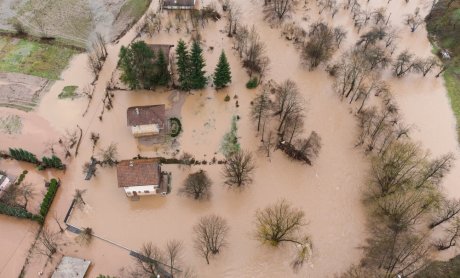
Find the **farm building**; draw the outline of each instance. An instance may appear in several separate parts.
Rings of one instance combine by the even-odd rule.
[[[131,127],[132,134],[136,137],[152,136],[159,135],[165,128],[165,105],[152,105],[148,106],[142,106],[132,107],[128,108],[127,113],[127,122],[129,127]]]
[[[196,1],[194,0],[164,0],[163,3],[163,9],[172,10],[181,10],[181,9],[185,10],[194,9]]]
[[[140,159],[120,161],[117,166],[117,171],[118,187],[123,188],[127,196],[131,197],[135,197],[143,195],[152,195],[159,194],[164,195],[168,193],[169,175],[161,171],[159,159],[153,158],[151,159]]]

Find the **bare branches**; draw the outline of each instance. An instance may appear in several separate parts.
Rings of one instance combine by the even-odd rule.
[[[190,174],[187,178],[184,183],[184,187],[181,189],[181,193],[194,198],[196,200],[200,200],[209,198],[210,194],[210,188],[212,184],[211,180],[210,180],[205,171],[201,170],[200,171]]]
[[[252,175],[255,168],[254,160],[251,153],[247,151],[242,151],[240,150],[228,157],[227,162],[224,166],[223,173],[225,180],[225,184],[231,186],[235,186],[240,187],[252,183]]]
[[[290,14],[295,6],[295,1],[293,0],[265,0],[264,3],[264,7],[265,19],[269,21],[278,20],[276,21],[281,21]]]
[[[305,63],[309,66],[310,70],[312,70],[319,66],[322,63],[329,61],[333,54],[336,50],[335,37],[333,29],[326,24],[322,22],[318,22],[311,25],[309,35],[309,41],[305,43],[302,49],[302,58]]]
[[[49,259],[57,252],[58,245],[57,240],[57,236],[56,234],[51,232],[47,227],[44,227],[39,237],[38,238],[39,245],[36,246],[36,251],[37,253],[45,256]]]
[[[273,246],[277,246],[281,243],[292,243],[299,248],[296,256],[292,264],[295,269],[303,265],[304,262],[310,258],[311,254],[311,243],[309,237],[303,234],[302,229],[306,224],[305,215],[303,211],[297,208],[293,208],[286,200],[281,200],[261,210],[257,210],[255,215],[256,221],[256,238],[263,243],[267,243]]]
[[[198,223],[194,226],[195,240],[195,247],[198,252],[206,259],[208,265],[210,256],[213,256],[218,254],[226,244],[226,237],[228,233],[229,228],[227,224],[226,220],[219,216],[215,215],[210,215],[201,218]]]
[[[405,24],[409,26],[411,30],[411,32],[415,32],[418,27],[425,22],[424,21],[424,20],[420,14],[420,9],[417,7],[413,14],[410,14],[406,15]]]
[[[443,200],[440,205],[440,206],[437,210],[429,227],[431,229],[435,228],[436,227],[441,224],[446,222],[457,216],[460,211],[460,200],[456,200],[444,199]]]

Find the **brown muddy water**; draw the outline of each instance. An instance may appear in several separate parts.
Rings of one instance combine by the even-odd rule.
[[[244,88],[249,77],[241,67],[232,42],[225,34],[225,21],[210,23],[202,33],[208,72],[212,72],[222,48],[226,51],[232,70],[233,83],[230,87],[217,93],[211,87],[184,97],[185,101],[174,91],[138,92],[116,91],[114,101],[114,110],[104,112],[102,123],[98,118],[101,112],[105,86],[117,65],[119,47],[128,45],[135,35],[134,29],[127,33],[118,44],[109,46],[109,55],[96,85],[95,93],[87,114],[82,118],[88,99],[60,100],[56,97],[65,85],[76,85],[82,88],[92,81],[84,54],[76,56],[62,76],[42,99],[37,111],[24,114],[15,110],[0,108],[1,113],[19,113],[24,120],[23,134],[13,136],[2,135],[2,149],[12,146],[21,146],[37,153],[47,153],[46,142],[79,125],[84,133],[79,155],[66,161],[68,168],[62,179],[63,185],[60,189],[52,209],[62,219],[67,211],[75,189],[86,189],[85,198],[87,205],[75,211],[69,222],[80,227],[91,227],[96,234],[133,250],[138,250],[144,242],[151,241],[162,248],[168,239],[178,239],[184,242],[183,262],[194,269],[198,277],[332,277],[360,259],[361,253],[359,248],[365,239],[365,214],[360,199],[368,163],[366,157],[354,146],[357,130],[351,109],[334,95],[331,85],[332,81],[322,69],[310,72],[300,64],[298,51],[287,41],[281,37],[279,28],[270,28],[264,21],[259,1],[235,1],[242,7],[242,22],[255,25],[262,39],[266,42],[271,64],[268,78],[281,82],[289,77],[297,83],[308,104],[305,132],[315,130],[321,135],[323,146],[319,158],[313,166],[309,167],[290,161],[280,152],[276,152],[269,158],[257,151],[259,140],[249,117],[250,103],[257,91]],[[164,169],[172,172],[172,193],[165,197],[144,197],[138,202],[129,201],[117,186],[115,169],[101,168],[90,182],[83,181],[82,166],[92,155],[90,132],[99,132],[101,139],[95,151],[113,142],[117,143],[119,159],[128,159],[140,154],[144,156],[172,156],[177,151],[191,153],[198,159],[222,158],[220,146],[223,135],[229,131],[233,115],[239,115],[238,132],[242,148],[257,152],[257,165],[253,184],[242,190],[232,190],[223,185],[220,165],[210,165],[182,169],[167,164]],[[437,156],[450,151],[459,154],[454,121],[442,79],[412,75],[396,81],[387,71],[384,76],[390,84],[406,122],[413,125],[412,136]],[[290,266],[293,250],[287,247],[275,249],[262,245],[254,239],[254,213],[257,208],[262,208],[282,198],[303,209],[309,222],[306,230],[313,241],[313,256],[310,262],[295,274]],[[144,146],[135,140],[126,125],[126,110],[129,106],[165,103],[170,115],[181,116],[184,131],[176,142],[169,142],[163,147]],[[73,234],[66,232],[60,236],[62,241],[60,253],[84,258],[94,261],[88,277],[94,277],[100,274],[119,275],[120,268],[132,266],[134,261],[127,251],[96,239],[88,247],[76,245]],[[200,217],[214,212],[225,218],[230,226],[227,248],[208,264],[193,249],[193,226]],[[404,14],[411,12],[422,2],[412,1],[406,5],[404,1],[392,0],[388,6],[392,23],[401,30],[398,51],[408,48],[418,56],[429,56],[431,48],[423,28],[411,33],[402,23]],[[213,182],[211,200],[198,203],[178,195],[178,190],[189,172],[205,169]],[[335,25],[344,25],[349,32],[348,47],[358,35],[353,33],[349,13],[341,10],[332,21],[327,12],[322,15]],[[460,179],[460,167],[456,166],[446,178],[444,186],[451,197],[460,197],[456,182]],[[190,40],[189,34],[172,32],[144,39],[152,43],[176,43],[179,38]],[[315,2],[307,4],[308,10],[303,12],[301,4],[294,19],[309,15],[305,27],[318,17]],[[38,272],[43,270],[44,258],[35,255],[27,269],[27,277],[36,277]],[[11,227],[1,231],[0,244],[6,244],[8,238],[16,238],[14,223]],[[386,1],[369,1],[371,6],[387,6]],[[57,261],[57,257],[44,271],[49,274]],[[445,257],[452,256],[459,251],[452,249],[445,253]],[[47,219],[51,228],[58,231],[54,221]],[[230,102],[223,102],[227,93],[233,98]],[[0,266],[4,265],[6,258],[0,257]],[[27,229],[27,223],[21,224],[22,229]],[[240,106],[235,105],[235,94]],[[3,217],[1,221],[14,222]],[[0,277],[5,277],[0,267]],[[214,51],[206,51],[213,45]],[[156,0],[150,9],[155,9]]]

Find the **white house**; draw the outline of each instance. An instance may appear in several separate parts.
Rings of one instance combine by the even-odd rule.
[[[128,125],[131,129],[132,134],[136,137],[152,136],[159,135],[164,130],[165,126],[165,105],[160,105],[140,106],[132,107],[128,108],[127,113],[127,121]]]
[[[163,195],[167,194],[168,182],[163,176],[159,162],[159,159],[154,158],[152,159],[142,159],[126,160],[120,161],[117,165],[117,171],[118,187],[123,188],[127,196],[132,197],[147,195],[152,195],[159,194]]]

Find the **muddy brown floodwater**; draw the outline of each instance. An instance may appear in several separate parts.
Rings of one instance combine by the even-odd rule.
[[[331,277],[359,261],[362,253],[359,248],[366,238],[365,213],[360,201],[368,163],[367,158],[354,146],[357,130],[356,123],[350,108],[335,96],[331,86],[332,81],[324,70],[308,71],[299,63],[299,53],[290,42],[281,37],[279,29],[270,27],[263,19],[260,1],[235,1],[240,5],[242,12],[241,22],[256,26],[261,38],[267,45],[266,51],[271,60],[268,78],[280,82],[288,78],[296,82],[308,103],[308,110],[305,125],[306,133],[314,130],[321,135],[323,145],[319,158],[311,168],[288,160],[282,153],[276,152],[269,158],[257,151],[259,140],[249,117],[250,103],[257,91],[244,88],[248,79],[233,48],[233,43],[225,34],[225,20],[209,24],[202,33],[208,72],[212,72],[222,48],[227,54],[232,70],[233,83],[230,87],[216,93],[211,87],[181,98],[175,91],[135,92],[115,91],[114,110],[105,111],[102,123],[98,118],[101,113],[105,87],[116,67],[120,46],[129,44],[135,36],[134,28],[116,44],[108,47],[109,55],[96,85],[95,93],[87,114],[82,117],[88,103],[84,97],[69,101],[58,100],[57,96],[65,85],[76,85],[81,88],[91,82],[92,78],[86,66],[85,54],[76,56],[62,76],[42,99],[37,111],[22,115],[26,119],[22,134],[14,137],[2,137],[2,149],[11,146],[23,146],[38,153],[46,151],[46,141],[79,125],[84,133],[79,155],[66,161],[68,168],[62,179],[62,184],[52,208],[62,219],[67,211],[75,189],[86,189],[85,198],[87,205],[74,211],[69,223],[81,227],[91,227],[96,234],[133,250],[139,250],[143,243],[150,241],[162,248],[168,239],[178,239],[184,242],[183,264],[193,268],[199,277]],[[231,119],[235,114],[241,117],[237,124],[241,147],[257,153],[257,166],[253,183],[242,191],[229,189],[223,185],[220,165],[194,166],[183,170],[169,164],[163,168],[172,173],[172,193],[165,197],[143,197],[137,202],[130,201],[117,186],[115,169],[101,168],[91,181],[83,181],[82,167],[92,154],[90,132],[99,132],[101,139],[95,152],[113,142],[117,143],[119,159],[128,159],[140,154],[144,156],[170,156],[177,151],[191,153],[198,159],[222,158],[220,146],[223,135],[230,130]],[[451,152],[459,154],[455,129],[455,124],[442,79],[431,76],[424,78],[411,74],[397,81],[387,71],[383,76],[390,84],[406,122],[413,125],[412,136],[435,155]],[[306,229],[313,242],[313,259],[298,272],[293,272],[290,266],[293,251],[287,247],[275,249],[262,245],[253,238],[255,210],[283,198],[305,211],[309,223]],[[163,147],[142,146],[134,139],[126,125],[126,110],[128,106],[165,103],[170,114],[182,117],[183,132],[176,142],[169,142]],[[94,277],[101,274],[119,275],[119,268],[132,266],[134,261],[127,251],[96,239],[88,246],[76,245],[72,234],[65,232],[61,237],[62,243],[60,253],[84,258],[94,261],[88,277]],[[227,248],[208,264],[194,251],[192,227],[200,217],[214,212],[228,220],[230,228]],[[397,53],[406,48],[423,57],[430,55],[431,48],[423,28],[412,34],[402,22],[403,15],[412,11],[421,3],[425,14],[427,6],[423,2],[393,0],[388,5],[386,1],[369,1],[372,7],[387,6],[392,15],[391,22],[401,30]],[[188,174],[199,169],[207,170],[213,182],[210,201],[197,202],[178,195],[178,190]],[[350,35],[344,46],[350,46],[358,36],[353,29],[348,11],[340,11],[332,21],[328,13],[321,15],[335,25],[343,25]],[[449,196],[459,197],[460,167],[458,163],[446,178],[444,185]],[[169,34],[163,32],[151,38],[144,38],[147,42],[176,44],[179,38],[190,40],[190,35],[173,31]],[[309,11],[298,11],[294,18],[308,15],[308,21],[301,24],[305,27],[319,17],[315,4],[312,0],[308,5]],[[44,258],[35,255],[27,269],[27,277],[36,277],[36,273],[43,270]],[[2,230],[0,242],[17,237],[13,223],[10,229]],[[443,259],[459,253],[455,248],[443,254]],[[0,113],[21,113],[16,111],[1,108]],[[228,93],[233,98],[228,103],[223,100]],[[37,125],[32,128],[26,124],[29,119]],[[235,106],[234,95],[238,96],[239,108]],[[57,231],[53,221],[48,220],[50,226]],[[157,1],[153,1],[151,10],[156,8]],[[4,217],[0,221],[15,222]],[[45,273],[53,271],[49,265]],[[0,267],[5,259],[0,256]]]

